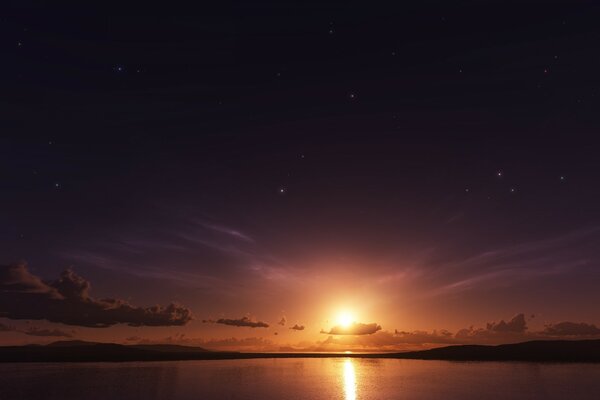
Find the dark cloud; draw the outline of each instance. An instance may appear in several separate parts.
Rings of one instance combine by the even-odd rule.
[[[289,328],[289,329],[294,330],[301,331],[305,329],[304,325],[300,325],[296,324],[295,325]]]
[[[508,322],[502,320],[498,322],[487,323],[487,330],[497,332],[524,333],[527,329],[527,325],[524,314],[522,313],[515,316]]]
[[[242,348],[246,351],[277,351],[279,347],[274,344],[271,340],[261,337],[237,338],[233,337],[227,338],[204,339],[200,338],[189,337],[183,333],[178,333],[159,340],[134,337],[137,340],[130,340],[143,344],[171,344],[202,347],[207,349],[235,351]]]
[[[279,325],[284,326],[287,322],[287,320],[285,316],[282,316],[279,322],[278,323]]]
[[[0,323],[0,332],[7,332],[12,331],[15,329],[11,327]]]
[[[199,344],[208,348],[234,348],[238,347],[251,348],[265,349],[273,346],[273,342],[267,339],[261,337],[257,337],[243,338],[242,339],[231,337],[233,338],[219,339],[214,339],[203,341],[199,341]]]
[[[559,323],[546,325],[545,329],[541,333],[541,334],[550,336],[567,337],[600,336],[600,328],[593,324],[582,323],[566,322],[561,322]]]
[[[366,324],[362,323],[357,323],[355,322],[347,327],[341,326],[334,326],[328,331],[321,330],[321,334],[322,333],[333,335],[369,335],[374,333],[382,329],[382,327],[375,323]]]
[[[106,327],[122,323],[132,326],[161,326],[184,325],[192,319],[191,311],[183,306],[171,304],[165,307],[155,306],[146,308],[134,306],[122,300],[109,298],[101,299],[95,299],[89,296],[90,283],[70,269],[64,271],[55,282],[45,282],[29,272],[25,264],[16,264],[7,266],[0,266],[0,316],[11,319],[46,320],[71,325],[90,327]]]
[[[203,320],[204,323],[215,323],[227,325],[232,326],[244,327],[259,328],[268,328],[270,324],[260,321],[255,321],[249,317],[245,316],[238,319],[225,319],[223,318],[215,320]]]
[[[367,324],[371,329],[360,329],[366,333],[361,336],[352,336],[352,333],[343,333],[336,330],[339,326],[334,328],[329,332],[321,332],[341,336],[331,336],[322,342],[318,342],[315,351],[341,351],[345,350],[368,351],[395,351],[418,350],[456,344],[485,344],[500,343],[508,341],[522,341],[527,340],[526,325],[522,324],[523,318],[519,315],[510,320],[488,323],[485,328],[468,328],[460,330],[457,334],[444,329],[430,331],[407,331],[397,330],[393,332],[383,331],[377,324]],[[379,327],[376,332],[374,326]]]
[[[491,322],[487,323],[485,328],[478,328],[470,327],[459,330],[455,335],[455,337],[459,343],[493,344],[497,343],[521,341],[534,339],[535,333],[527,333],[528,328],[525,314],[518,314],[508,321],[502,320],[498,322]]]
[[[421,331],[411,331],[411,332],[395,330],[394,335],[395,340],[392,342],[406,344],[423,344],[425,343],[430,344],[434,343],[445,344],[450,344],[455,342],[453,334],[449,331],[443,329],[441,330],[435,330],[431,332]]]
[[[35,327],[31,327],[26,330],[22,331],[21,332],[27,335],[33,336],[48,337],[65,337],[70,338],[74,336],[70,333],[59,329],[44,329]]]

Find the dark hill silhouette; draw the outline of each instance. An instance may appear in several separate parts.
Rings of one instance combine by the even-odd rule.
[[[132,345],[127,347],[133,347],[139,349],[153,351],[157,351],[171,353],[205,353],[210,351],[201,347],[189,346],[178,345],[166,344],[140,344],[138,345]]]
[[[580,341],[535,341],[495,346],[465,345],[461,346],[453,346],[413,352],[373,354],[309,353],[258,353],[216,352],[197,347],[170,345],[123,345],[111,343],[99,343],[76,341],[62,341],[43,346],[10,346],[0,347],[0,362],[42,362],[141,361],[194,360],[266,358],[320,358],[335,357],[382,358],[464,361],[520,361],[543,362],[600,362],[600,340],[584,340]]]
[[[563,340],[561,341],[534,341],[512,344],[507,344],[495,346],[467,345],[445,347],[421,351],[394,354],[389,356],[399,358],[437,360],[473,361],[510,361],[567,362],[600,362],[600,340],[589,340],[571,341]]]
[[[90,342],[78,340],[66,340],[64,341],[59,341],[53,342],[47,345],[47,346],[54,347],[67,347],[84,346],[88,346],[92,345],[101,344],[102,343],[94,342]]]

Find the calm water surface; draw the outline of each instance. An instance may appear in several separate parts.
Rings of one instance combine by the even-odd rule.
[[[361,399],[594,399],[600,399],[600,365],[584,364],[486,363],[375,359],[330,358],[326,359],[276,359],[122,363],[67,364],[0,364],[0,400],[23,399],[175,399],[334,399],[356,400]]]

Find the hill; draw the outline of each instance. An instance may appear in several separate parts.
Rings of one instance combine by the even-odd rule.
[[[397,358],[439,360],[470,361],[509,361],[566,362],[600,362],[600,340],[590,340],[570,341],[563,340],[559,341],[533,341],[514,344],[507,344],[495,346],[466,345],[445,347],[428,350],[405,353],[399,353],[391,356]]]
[[[580,341],[535,341],[494,346],[471,345],[451,346],[421,351],[398,353],[367,354],[313,353],[258,353],[216,352],[197,347],[170,345],[123,345],[111,343],[99,343],[75,341],[56,342],[45,346],[8,346],[0,347],[0,362],[105,362],[150,361],[201,360],[228,359],[270,358],[324,358],[333,357],[378,358],[465,361],[518,361],[541,362],[600,362],[600,340],[582,340]]]

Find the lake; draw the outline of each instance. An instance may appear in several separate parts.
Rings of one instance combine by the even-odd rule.
[[[61,363],[0,364],[0,400],[51,399],[175,399],[343,399],[347,400],[370,399],[486,399],[598,399],[600,395],[600,364],[548,364],[505,362],[458,362],[384,359],[326,358],[322,359],[271,359],[104,363]]]

